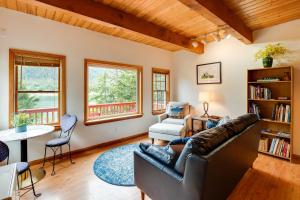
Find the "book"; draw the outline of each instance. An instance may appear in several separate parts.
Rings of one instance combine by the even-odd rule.
[[[277,104],[273,107],[272,114],[272,120],[282,122],[290,123],[291,121],[291,106],[289,105],[281,104]]]
[[[258,99],[262,99],[267,100],[271,99],[272,95],[271,90],[267,88],[263,88],[260,86],[256,86],[256,87],[252,85],[249,86],[250,95],[250,99],[256,100]]]

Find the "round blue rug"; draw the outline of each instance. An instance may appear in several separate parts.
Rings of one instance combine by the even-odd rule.
[[[139,150],[139,144],[129,144],[131,145],[126,145],[111,149],[105,152],[98,157],[95,162],[93,169],[96,176],[106,182],[114,185],[123,186],[135,186],[134,179],[134,161],[133,154],[134,150]]]

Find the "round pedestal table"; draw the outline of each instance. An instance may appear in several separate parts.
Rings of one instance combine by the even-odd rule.
[[[9,129],[0,131],[0,140],[4,142],[19,141],[20,141],[21,150],[20,155],[21,153],[21,162],[28,162],[28,155],[27,140],[33,138],[45,135],[51,133],[55,130],[54,126],[46,125],[35,125],[33,126],[28,126],[26,132],[18,133],[15,132],[15,129]],[[41,180],[46,174],[45,170],[42,168],[38,168],[40,169],[32,169],[33,182],[35,183]],[[24,178],[23,176],[22,179],[20,183],[22,188],[26,187],[30,185],[30,179],[26,174]]]

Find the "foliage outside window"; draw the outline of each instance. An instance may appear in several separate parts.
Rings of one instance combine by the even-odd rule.
[[[85,64],[85,124],[89,125],[132,118],[138,117],[142,116],[142,68],[138,66],[116,63],[86,59]]]
[[[152,113],[155,114],[159,114],[165,112],[166,106],[170,99],[170,71],[166,69],[153,68],[152,71]]]
[[[23,113],[28,114],[31,124],[47,124],[59,126],[60,122],[60,116],[65,113],[65,77],[65,57],[57,55],[42,53],[10,49],[10,118],[17,113]]]

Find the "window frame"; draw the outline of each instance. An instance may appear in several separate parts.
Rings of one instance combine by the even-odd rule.
[[[139,65],[126,64],[122,63],[107,61],[96,60],[92,59],[86,59],[88,58],[84,59],[84,124],[87,126],[100,124],[118,121],[143,117],[143,67]],[[108,117],[101,119],[88,119],[88,86],[89,88],[88,81],[88,69],[90,64],[106,66],[108,68],[129,69],[133,69],[137,70],[138,74],[137,85],[137,100],[138,104],[137,109],[139,110],[135,113],[131,114],[126,114],[119,116]]]
[[[154,100],[154,74],[162,74],[166,75],[166,106],[170,100],[170,71],[169,69],[153,67],[152,70],[152,74],[151,78],[152,82],[152,88],[151,92],[152,98],[152,115],[158,115],[163,113],[167,110],[166,109],[156,110],[155,111],[153,106]]]
[[[16,94],[18,91],[18,86],[17,73],[18,73],[15,67],[15,60],[16,56],[21,55],[28,55],[34,57],[39,57],[37,56],[44,57],[48,57],[61,60],[60,61],[59,72],[59,80],[58,87],[59,85],[58,98],[58,122],[53,124],[48,124],[54,126],[56,131],[60,129],[60,119],[66,112],[66,56],[62,55],[32,51],[16,49],[9,49],[9,119],[9,127],[12,128],[14,124],[11,124],[12,118],[17,109],[17,103]]]

